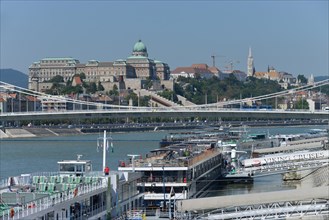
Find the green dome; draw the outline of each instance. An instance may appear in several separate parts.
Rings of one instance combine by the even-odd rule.
[[[147,52],[147,49],[143,42],[142,43],[140,39],[134,46],[133,51],[134,52]]]

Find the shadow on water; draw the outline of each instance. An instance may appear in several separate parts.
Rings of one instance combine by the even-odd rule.
[[[294,182],[286,182],[282,180],[281,174],[276,174],[274,175],[256,178],[254,179],[253,183],[246,183],[242,182],[236,183],[227,182],[222,180],[215,181],[215,185],[214,183],[209,190],[209,193],[205,196],[209,197],[216,196],[223,196],[243,194],[256,193],[275,191],[284,190],[295,189],[298,183]]]

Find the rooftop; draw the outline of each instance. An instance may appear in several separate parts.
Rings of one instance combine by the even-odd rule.
[[[71,57],[50,57],[49,58],[45,58],[41,59],[45,61],[46,60],[74,60],[72,61],[76,60]]]

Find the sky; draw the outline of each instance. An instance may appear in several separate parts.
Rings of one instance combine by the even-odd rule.
[[[28,74],[28,67],[34,62],[46,57],[73,57],[83,63],[93,59],[100,61],[113,61],[117,59],[124,59],[131,55],[134,44],[141,39],[147,47],[149,58],[158,60],[168,63],[172,71],[178,66],[189,66],[194,63],[205,63],[211,66],[212,62],[211,56],[216,55],[216,66],[222,70],[229,68],[229,63],[233,62],[233,68],[247,72],[247,60],[249,47],[251,47],[256,71],[267,71],[267,66],[272,66],[279,71],[284,71],[296,75],[310,76],[329,75],[328,53],[329,49],[328,42],[328,0],[318,1],[314,0],[304,1],[199,1],[126,1],[64,1],[60,0],[36,1],[29,1],[1,0],[0,68],[12,68]]]

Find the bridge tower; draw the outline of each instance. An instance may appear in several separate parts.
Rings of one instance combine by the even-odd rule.
[[[29,85],[29,89],[39,92],[39,77],[37,76],[33,76],[30,78]]]

